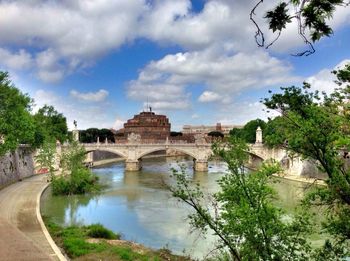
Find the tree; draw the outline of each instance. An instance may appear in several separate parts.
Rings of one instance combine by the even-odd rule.
[[[35,125],[30,113],[32,101],[29,96],[20,92],[10,81],[8,73],[0,71],[0,135],[4,137],[4,142],[0,144],[0,155],[2,155],[9,151],[15,150],[19,144],[23,143],[36,145],[35,142]]]
[[[170,137],[180,137],[184,135],[182,134],[184,133],[180,132],[171,131],[170,133]]]
[[[224,138],[224,134],[222,132],[218,131],[212,131],[208,133],[208,136],[216,138]]]
[[[290,222],[283,221],[284,211],[274,206],[273,201],[277,194],[269,185],[271,175],[280,171],[278,165],[263,165],[261,169],[253,173],[248,173],[244,166],[248,156],[246,152],[248,148],[244,142],[231,136],[227,145],[217,145],[213,146],[214,154],[221,157],[228,165],[229,172],[217,182],[220,186],[220,191],[212,195],[206,196],[198,184],[192,184],[182,167],[181,172],[173,171],[173,175],[176,181],[175,185],[169,187],[175,197],[193,208],[194,213],[189,216],[192,227],[199,230],[205,234],[210,231],[219,238],[217,248],[229,251],[230,260],[308,260],[310,253],[310,249],[305,237],[310,228],[307,215],[296,214]],[[211,209],[208,205],[207,201],[211,202]]]
[[[264,136],[264,132],[266,124],[263,120],[259,119],[255,119],[257,120],[252,120],[245,124],[243,128],[241,129],[235,128],[230,131],[230,135],[243,139],[245,142],[250,143],[254,143],[256,138],[256,131],[258,127],[261,127]]]
[[[99,138],[100,142],[104,142],[107,138],[108,141],[114,142],[115,140],[114,135],[112,131],[108,129],[102,129],[92,128],[88,128],[90,129],[80,131],[80,141],[83,143],[94,143],[98,140],[96,139]]]
[[[68,131],[66,119],[62,113],[57,112],[53,106],[44,105],[43,107],[38,110],[34,117],[38,132],[43,136],[42,139],[46,142],[51,142],[55,143],[57,139],[62,143],[67,140],[68,135]]]
[[[44,146],[37,157],[44,165],[49,168],[51,174],[52,190],[53,195],[63,195],[82,194],[94,192],[98,192],[101,188],[101,187],[98,181],[98,177],[92,174],[91,171],[84,166],[84,161],[86,157],[86,153],[85,149],[76,142],[72,142],[69,146],[62,154],[61,161],[62,173],[58,176],[53,175],[53,170],[54,158],[52,152],[49,147]]]
[[[268,48],[277,41],[281,34],[282,30],[286,28],[287,24],[295,20],[297,21],[298,33],[306,45],[308,45],[308,49],[295,55],[300,56],[309,55],[315,52],[313,45],[315,42],[326,36],[330,36],[333,32],[331,27],[327,24],[327,20],[333,17],[334,12],[337,7],[344,6],[348,6],[350,2],[347,0],[295,0],[279,2],[274,8],[266,13],[264,17],[268,22],[269,28],[273,33],[277,32],[277,36],[271,43],[266,43],[265,40],[264,34],[259,25],[255,19],[256,11],[259,6],[263,4],[263,0],[259,0],[250,12],[250,18],[256,27],[255,39],[258,46]]]
[[[343,86],[330,95],[323,94],[321,98],[318,92],[311,92],[309,84],[305,83],[303,87],[299,88],[294,86],[290,87],[282,88],[283,94],[274,94],[269,98],[265,99],[264,103],[268,108],[278,110],[282,116],[278,119],[280,127],[276,129],[276,135],[289,142],[283,144],[286,149],[293,153],[297,153],[305,158],[316,160],[321,170],[328,174],[328,178],[326,181],[327,187],[320,188],[316,188],[314,192],[308,195],[305,202],[308,204],[327,205],[327,221],[324,225],[325,230],[334,237],[331,240],[327,241],[323,249],[318,253],[318,257],[325,256],[333,256],[333,258],[344,258],[350,254],[350,221],[348,217],[350,213],[350,171],[342,155],[346,155],[350,148],[349,132],[350,128],[349,100],[350,96],[350,77],[350,67],[348,64],[344,69],[334,72],[338,78],[338,83]]]
[[[274,147],[282,147],[284,146],[286,142],[288,142],[286,135],[284,135],[283,127],[284,125],[284,121],[282,117],[278,116],[274,118],[269,120],[266,124],[266,126],[263,133],[264,139],[264,144],[271,148]]]

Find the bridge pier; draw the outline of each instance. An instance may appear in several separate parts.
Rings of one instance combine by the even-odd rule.
[[[141,169],[141,165],[139,160],[127,160],[125,163],[125,170],[128,171],[137,171]]]
[[[206,161],[195,160],[194,163],[194,169],[195,171],[204,172],[208,171],[208,162]]]

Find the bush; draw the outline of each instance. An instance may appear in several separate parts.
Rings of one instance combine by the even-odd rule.
[[[52,191],[53,195],[69,195],[70,193],[69,184],[65,177],[59,176],[61,177],[54,177],[52,180],[51,187],[52,185]]]
[[[104,227],[100,224],[94,224],[87,227],[88,230],[87,235],[90,237],[95,238],[114,239],[120,239],[120,236],[116,234],[110,230]]]
[[[100,190],[100,186],[98,183],[98,177],[92,174],[89,169],[78,168],[73,170],[71,174],[65,177],[62,176],[58,177],[54,177],[52,180],[52,191],[54,195],[63,195],[82,194],[94,192],[98,192]]]

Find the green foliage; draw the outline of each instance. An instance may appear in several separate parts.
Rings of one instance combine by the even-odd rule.
[[[114,142],[114,135],[111,130],[107,129],[102,129],[92,128],[88,128],[90,129],[80,131],[80,141],[83,143],[95,143],[99,137],[100,141],[100,142],[104,142],[107,137],[107,141]]]
[[[268,108],[278,110],[282,115],[278,120],[279,127],[275,129],[275,136],[288,141],[284,145],[290,152],[299,154],[305,158],[316,160],[321,170],[328,174],[327,187],[323,188],[318,188],[307,196],[305,200],[305,204],[310,205],[323,205],[327,206],[327,220],[323,225],[324,231],[332,236],[326,243],[323,248],[316,253],[317,258],[324,258],[332,256],[332,260],[339,260],[349,255],[350,233],[350,222],[349,218],[350,210],[350,170],[342,156],[348,154],[350,141],[349,136],[350,124],[349,107],[348,103],[350,95],[349,82],[348,76],[350,71],[350,66],[346,66],[344,69],[333,72],[338,76],[339,84],[343,86],[330,95],[323,94],[322,100],[317,93],[309,92],[310,85],[306,84],[301,88],[293,87],[282,88],[283,93],[279,94],[274,94],[269,98],[265,100],[265,104]]]
[[[38,151],[38,153],[35,157],[35,161],[38,163],[40,168],[48,168],[50,176],[52,177],[54,174],[54,169],[56,150],[56,144],[54,143],[44,143]]]
[[[270,11],[267,12],[264,18],[268,19],[270,28],[273,32],[278,31],[280,31],[286,27],[287,23],[291,23],[291,18],[288,14],[287,3],[283,2],[281,2],[276,6],[274,10]]]
[[[4,143],[0,145],[0,155],[2,155],[9,151],[12,151],[16,149],[18,145],[22,143],[35,145],[35,125],[30,113],[32,101],[29,96],[20,92],[10,81],[8,73],[0,72],[0,134],[4,139]]]
[[[304,0],[302,1],[298,1],[282,2],[277,5],[273,10],[266,13],[265,17],[268,21],[270,30],[271,29],[274,33],[276,30],[280,31],[286,28],[287,23],[291,23],[293,18],[300,19],[300,28],[304,30],[307,28],[310,30],[310,36],[312,41],[314,42],[325,36],[332,34],[332,30],[328,24],[326,23],[328,19],[332,18],[334,12],[337,6],[345,5],[347,1],[341,0]],[[293,17],[288,11],[288,7],[291,7],[297,11]]]
[[[184,133],[180,132],[171,131],[170,134],[171,137],[174,137],[183,136],[183,134]]]
[[[320,39],[321,37],[328,36],[333,33],[333,32],[329,25],[325,21],[332,17],[336,7],[344,3],[344,1],[340,0],[310,0],[307,5],[305,5],[302,11],[302,16],[304,19],[304,26],[310,29],[311,39],[314,42]]]
[[[256,135],[256,131],[259,126],[262,130],[264,135],[266,124],[263,120],[259,119],[254,119],[256,120],[252,120],[245,124],[243,128],[241,129],[235,128],[230,131],[230,135],[243,140],[248,143],[255,143]]]
[[[58,139],[62,143],[67,140],[68,129],[66,119],[62,114],[57,112],[53,106],[44,105],[44,107],[40,108],[36,114],[34,115],[34,119],[41,139],[45,142],[55,143]]]
[[[62,227],[52,222],[47,218],[44,217],[45,222],[48,229],[55,242],[64,250],[67,255],[74,260],[74,258],[81,258],[78,260],[114,260],[147,261],[151,260],[156,261],[162,260],[181,261],[190,260],[189,258],[173,255],[162,250],[155,251],[150,249],[142,248],[142,254],[139,249],[134,250],[132,247],[121,245],[112,245],[104,240],[99,241],[99,243],[89,243],[87,240],[91,237],[90,234],[93,234],[93,239],[97,235],[107,236],[109,237],[119,239],[120,236],[103,227],[101,224],[94,224],[87,226],[76,226]]]
[[[224,134],[222,132],[218,131],[212,131],[208,133],[208,136],[213,137],[220,138],[224,138]]]
[[[66,152],[63,153],[61,161],[62,173],[60,176],[52,176],[52,191],[54,195],[62,195],[81,194],[98,192],[102,188],[98,181],[98,177],[92,174],[92,172],[84,166],[84,161],[86,154],[84,148],[74,141]]]
[[[115,233],[108,229],[104,227],[100,224],[94,224],[87,227],[88,229],[87,235],[90,237],[95,238],[114,239],[120,239],[120,236],[115,234]]]
[[[222,178],[218,182],[220,186],[220,191],[214,195],[206,196],[198,185],[191,183],[183,167],[180,172],[173,170],[173,176],[176,181],[175,185],[169,187],[175,197],[189,205],[194,209],[194,213],[189,216],[192,226],[205,234],[208,230],[218,237],[218,249],[228,249],[232,260],[308,260],[311,250],[304,236],[310,231],[308,215],[303,214],[295,214],[289,221],[285,220],[286,216],[282,209],[275,207],[272,202],[276,195],[275,191],[269,186],[272,174],[279,172],[281,168],[274,164],[268,165],[264,164],[257,172],[248,173],[244,166],[248,156],[246,152],[248,148],[244,142],[231,136],[229,143],[213,145],[214,154],[221,157],[228,165],[229,172]],[[208,205],[208,198],[212,199],[210,209]]]
[[[348,0],[301,0],[279,1],[272,10],[266,12],[264,17],[267,21],[269,29],[274,33],[277,32],[277,37],[266,45],[264,34],[258,22],[254,17],[259,6],[264,4],[264,1],[258,0],[254,6],[250,13],[250,18],[256,28],[255,39],[259,47],[264,47],[268,48],[277,41],[285,27],[294,21],[299,35],[301,39],[309,48],[308,50],[295,54],[298,56],[309,55],[315,52],[313,45],[313,43],[321,39],[322,37],[329,36],[333,33],[332,29],[329,25],[329,23],[333,17],[336,8],[343,7],[347,7],[350,3]]]
[[[263,142],[264,140],[264,144],[271,148],[273,147],[277,147],[284,146],[286,141],[287,141],[287,137],[284,134],[284,130],[283,132],[284,126],[284,122],[282,118],[280,117],[275,117],[274,119],[270,119],[267,123],[263,133],[264,137]]]

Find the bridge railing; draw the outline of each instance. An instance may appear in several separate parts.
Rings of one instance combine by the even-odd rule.
[[[170,141],[168,142],[150,142],[130,143],[80,143],[85,147],[93,146],[106,147],[119,147],[136,145],[139,146],[153,146],[151,145],[157,146],[161,145],[168,146],[166,145],[174,146],[178,145],[185,146],[207,145],[210,145],[211,147],[211,143],[196,143],[178,142]]]

